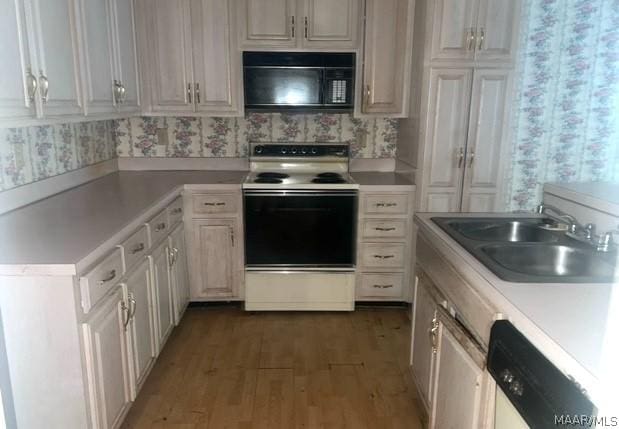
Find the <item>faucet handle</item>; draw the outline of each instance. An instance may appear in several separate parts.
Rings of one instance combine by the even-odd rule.
[[[599,236],[597,246],[597,250],[603,252],[607,252],[611,250],[614,246],[613,234],[619,234],[619,229],[615,230],[611,230],[604,233]]]
[[[585,237],[589,240],[591,240],[593,237],[595,233],[596,228],[595,224],[591,223],[589,223],[584,226]]]

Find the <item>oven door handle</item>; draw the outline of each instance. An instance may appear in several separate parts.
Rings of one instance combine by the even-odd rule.
[[[355,197],[359,194],[355,191],[299,191],[291,190],[273,191],[245,190],[243,195],[252,197],[261,196],[271,196],[284,197],[293,196],[314,197],[335,196],[339,197],[344,196],[351,196]]]

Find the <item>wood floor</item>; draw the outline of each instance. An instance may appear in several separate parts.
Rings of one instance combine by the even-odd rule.
[[[195,307],[189,309],[180,325],[174,331],[125,420],[124,428],[400,428],[414,429],[421,427],[408,367],[410,335],[410,322],[404,309],[382,308],[359,309],[351,313],[247,313],[238,308]]]

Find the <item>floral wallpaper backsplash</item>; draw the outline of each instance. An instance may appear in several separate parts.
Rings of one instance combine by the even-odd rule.
[[[87,122],[0,129],[0,191],[5,191],[23,185],[62,174],[117,157],[116,156],[113,121],[94,121]]]
[[[540,201],[543,182],[606,181],[619,181],[619,0],[524,0],[519,56],[517,68],[518,84],[514,108],[511,178],[507,204],[511,209],[529,209]]]
[[[134,117],[117,121],[118,157],[239,157],[248,156],[248,142],[342,142],[351,144],[351,155],[356,158],[395,158],[398,129],[398,119],[381,118],[357,119],[348,114],[302,114],[252,113],[243,118],[203,117]]]

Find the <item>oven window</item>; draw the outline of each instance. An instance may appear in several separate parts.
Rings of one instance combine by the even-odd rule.
[[[310,68],[306,69],[298,68],[273,68],[265,67],[261,68],[245,67],[245,88],[246,104],[253,106],[286,105],[290,106],[317,105],[321,103],[322,70],[318,68]]]
[[[332,194],[327,196],[317,194],[295,195],[245,195],[245,235],[246,263],[250,266],[344,266],[349,267],[354,265],[355,253],[356,196],[350,193],[343,195]]]

